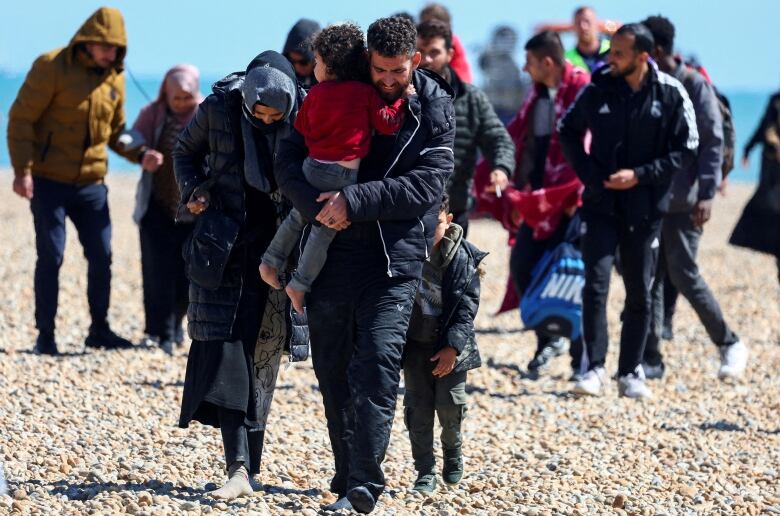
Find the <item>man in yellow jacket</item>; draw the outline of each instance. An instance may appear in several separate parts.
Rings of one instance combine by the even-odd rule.
[[[109,348],[127,347],[131,343],[111,332],[107,321],[111,274],[111,226],[104,180],[107,170],[107,145],[130,160],[147,162],[162,159],[157,153],[140,148],[130,151],[123,149],[119,139],[125,125],[123,60],[126,53],[127,41],[122,15],[117,9],[99,8],[82,26],[66,47],[47,52],[36,59],[21,88],[9,114],[8,143],[14,175],[13,191],[30,201],[36,234],[37,259],[35,273],[36,326],[39,332],[35,350],[40,353],[58,354],[53,332],[57,306],[59,269],[63,259],[66,217],[70,218],[76,228],[88,265],[88,297],[92,322],[85,346]]]

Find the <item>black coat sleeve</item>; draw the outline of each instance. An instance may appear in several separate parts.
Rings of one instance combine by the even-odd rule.
[[[463,350],[468,340],[474,337],[474,323],[479,306],[480,298],[480,277],[479,270],[476,270],[470,282],[467,286],[450,320],[445,328],[444,345],[452,347],[460,354]]]
[[[691,100],[681,84],[676,89],[676,94],[672,96],[673,101],[670,111],[668,153],[646,164],[634,168],[639,184],[662,184],[670,181],[673,174],[678,171],[689,167],[696,157],[699,141],[695,112]]]
[[[780,105],[780,93],[771,97],[766,109],[758,126],[753,134],[744,147],[743,156],[747,157],[755,146],[765,142],[766,131],[780,116],[778,113],[778,105]]]
[[[303,136],[294,128],[291,133],[284,139],[280,143],[274,167],[276,182],[282,194],[290,200],[295,208],[304,215],[307,220],[314,220],[324,204],[316,201],[320,192],[309,184],[304,177],[302,170],[303,162],[309,154]]]
[[[478,109],[479,123],[476,138],[479,148],[492,164],[494,168],[501,168],[506,172],[508,177],[512,177],[515,167],[515,146],[506,128],[496,114],[486,94],[480,90],[475,90]]]
[[[579,94],[566,113],[558,122],[559,140],[566,160],[571,164],[582,183],[592,189],[603,189],[601,175],[594,170],[595,165],[585,150],[584,141],[585,134],[589,129],[588,111],[587,107],[592,93],[590,85],[580,90]]]
[[[348,186],[342,190],[347,203],[348,219],[353,222],[384,220],[405,220],[421,216],[428,212],[432,206],[440,203],[446,183],[454,168],[453,148],[455,132],[454,123],[454,111],[451,98],[438,100],[438,105],[430,108],[443,110],[436,117],[437,123],[422,121],[419,129],[429,132],[427,142],[416,158],[414,165],[397,176]]]
[[[185,204],[189,199],[192,193],[207,177],[203,166],[205,158],[209,152],[209,112],[219,99],[210,95],[198,108],[195,115],[182,132],[172,153],[174,172],[181,195],[181,203]]]

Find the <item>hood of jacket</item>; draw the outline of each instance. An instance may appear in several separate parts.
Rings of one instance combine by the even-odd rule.
[[[433,253],[430,258],[430,264],[440,269],[446,269],[452,261],[456,255],[463,239],[463,231],[462,227],[452,222],[446,230],[444,235],[438,246],[437,252]]]
[[[319,23],[313,20],[307,19],[300,19],[291,29],[289,32],[283,48],[282,54],[288,58],[290,52],[298,52],[305,56],[307,59],[312,60],[314,56],[308,44],[310,38],[321,30]]]
[[[70,41],[68,47],[68,54],[71,60],[74,56],[74,50],[80,45],[91,43],[98,43],[119,46],[114,67],[118,70],[122,70],[127,47],[127,38],[123,16],[117,8],[101,7],[94,12],[82,25]]]

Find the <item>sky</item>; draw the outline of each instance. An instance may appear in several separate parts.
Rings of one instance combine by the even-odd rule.
[[[428,2],[417,0],[397,0],[382,2],[346,0],[332,1],[313,0],[217,1],[119,0],[109,4],[124,11],[129,40],[127,66],[136,76],[155,77],[177,62],[189,62],[198,66],[205,77],[216,77],[244,68],[254,55],[266,49],[281,50],[287,31],[298,18],[307,17],[325,24],[346,20],[357,22],[365,29],[374,19],[403,10],[416,13]],[[780,0],[594,0],[592,4],[601,17],[623,21],[638,21],[651,14],[664,14],[677,26],[677,48],[683,51],[695,53],[721,89],[762,91],[775,90],[780,83]],[[81,24],[102,3],[88,0],[49,1],[27,0],[5,3],[0,28],[0,72],[24,75],[37,55],[66,43]],[[554,0],[456,0],[445,3],[452,13],[454,32],[462,39],[472,64],[496,24],[507,24],[520,31],[521,41],[527,40],[535,25],[547,21],[568,20],[580,1]],[[519,48],[518,61],[524,62]]]

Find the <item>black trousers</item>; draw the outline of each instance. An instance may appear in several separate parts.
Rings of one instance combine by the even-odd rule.
[[[245,415],[242,411],[219,407],[218,414],[225,458],[226,469],[238,462],[243,463],[250,475],[258,474],[262,455],[264,432],[249,428],[245,423]]]
[[[564,217],[555,233],[545,240],[537,240],[533,238],[533,230],[523,223],[517,233],[515,244],[510,254],[510,269],[515,287],[521,298],[532,280],[531,273],[533,269],[547,251],[551,251],[564,240],[570,219]],[[583,352],[582,339],[580,338],[575,341],[571,342],[570,353],[572,369],[579,371]],[[536,332],[537,340],[537,353],[552,342],[553,338],[540,332]]]
[[[651,318],[651,289],[656,267],[659,250],[660,220],[649,222],[643,225],[628,225],[618,217],[582,210],[583,222],[581,244],[585,266],[586,280],[583,290],[583,331],[590,369],[604,366],[608,347],[607,306],[610,280],[616,252],[619,248],[621,259],[622,276],[626,293],[620,344],[618,375],[626,375],[634,371],[641,362],[646,338],[649,330]]]
[[[340,242],[338,236],[329,252],[329,258],[306,299],[313,365],[323,400],[328,429],[335,465],[335,474],[331,482],[331,491],[342,497],[352,488],[363,486],[377,499],[384,489],[385,479],[381,467],[389,441],[395,411],[406,333],[419,280],[388,277],[382,255],[372,249],[364,260],[357,245],[348,251],[349,257],[339,253]]]
[[[146,213],[140,223],[140,236],[145,316],[146,326],[144,332],[163,341],[179,341],[183,338],[182,331],[182,322],[188,308],[188,281],[185,274],[185,265],[182,256],[182,245],[192,229],[192,225],[177,225],[168,213],[152,198]]]
[[[663,326],[666,281],[670,282],[672,287],[686,298],[700,319],[713,343],[719,346],[726,346],[737,342],[739,338],[726,323],[718,303],[699,271],[696,260],[702,229],[695,226],[688,213],[665,215],[661,231],[661,251],[658,263],[658,269],[653,287],[653,318],[644,353],[644,361],[655,366],[663,362],[663,358],[660,349],[660,339]]]

